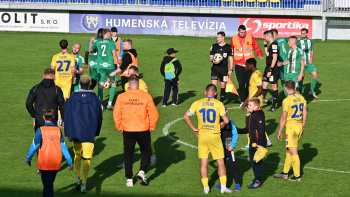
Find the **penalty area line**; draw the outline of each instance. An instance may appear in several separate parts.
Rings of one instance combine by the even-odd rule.
[[[188,143],[175,138],[169,134],[169,130],[172,125],[184,119],[182,118],[178,118],[166,124],[163,129],[163,134],[168,138],[171,140],[190,147],[198,150],[198,147],[194,145],[192,145]],[[346,171],[340,171],[327,169],[315,168],[314,167],[300,166],[307,169],[309,169],[321,171],[333,172],[345,174],[350,174],[350,172]],[[268,163],[278,165],[285,165],[282,163],[280,163],[268,161],[264,160],[265,163]],[[248,160],[250,159],[246,157],[236,156],[236,158]],[[227,108],[229,109],[233,109],[238,108],[240,107],[236,107],[232,108]]]

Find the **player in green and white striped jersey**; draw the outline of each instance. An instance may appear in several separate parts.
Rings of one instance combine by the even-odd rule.
[[[315,66],[313,62],[314,52],[314,47],[313,40],[309,38],[308,37],[308,29],[304,28],[301,31],[301,38],[298,39],[297,46],[302,49],[305,53],[306,57],[305,68],[303,75],[303,77],[304,79],[305,70],[307,69],[311,74],[313,78],[311,81],[311,85],[309,94],[315,98],[318,98],[315,93],[315,87],[317,82],[318,74]],[[303,83],[303,79],[299,84],[299,92],[302,94]]]
[[[80,89],[80,77],[83,73],[83,70],[84,58],[80,55],[79,54],[81,47],[82,46],[78,43],[75,43],[72,48],[72,53],[71,53],[75,58],[76,76],[76,81],[73,85],[72,83],[72,91],[73,93]]]

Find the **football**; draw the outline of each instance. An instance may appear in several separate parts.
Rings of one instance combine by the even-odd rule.
[[[223,59],[223,57],[221,53],[216,53],[213,58],[214,62],[214,63],[219,64]]]
[[[110,88],[110,83],[108,81],[104,83],[104,88],[107,88],[105,89]]]

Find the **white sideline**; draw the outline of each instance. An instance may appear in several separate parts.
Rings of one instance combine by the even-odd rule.
[[[183,120],[183,118],[178,118],[166,124],[163,129],[163,134],[171,140],[172,140],[181,144],[188,146],[192,148],[198,149],[198,147],[185,142],[175,138],[169,134],[169,130],[172,125],[179,121]],[[303,168],[316,170],[321,171],[333,172],[345,174],[350,174],[350,172],[346,171],[341,171],[326,169],[316,168],[312,167],[302,166]],[[350,99],[337,99],[335,100],[323,100],[311,101],[314,102],[324,102],[337,101],[341,101],[350,100]],[[281,165],[285,165],[282,163],[278,163],[264,160],[266,161],[263,162],[267,163]],[[236,156],[236,158],[248,160],[250,159],[246,157]],[[232,108],[227,108],[230,109],[237,109],[240,107],[234,107]]]

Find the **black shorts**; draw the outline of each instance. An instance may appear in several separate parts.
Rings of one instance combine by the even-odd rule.
[[[271,73],[271,74],[270,78],[267,78],[266,76],[269,70],[270,66],[266,66],[265,69],[263,76],[262,82],[263,81],[267,82],[271,84],[276,84],[278,80],[279,72],[278,68],[276,65],[273,69]]]
[[[228,78],[228,70],[226,66],[226,68],[224,67],[219,67],[213,66],[211,69],[211,80],[220,80],[222,82],[227,82]]]

